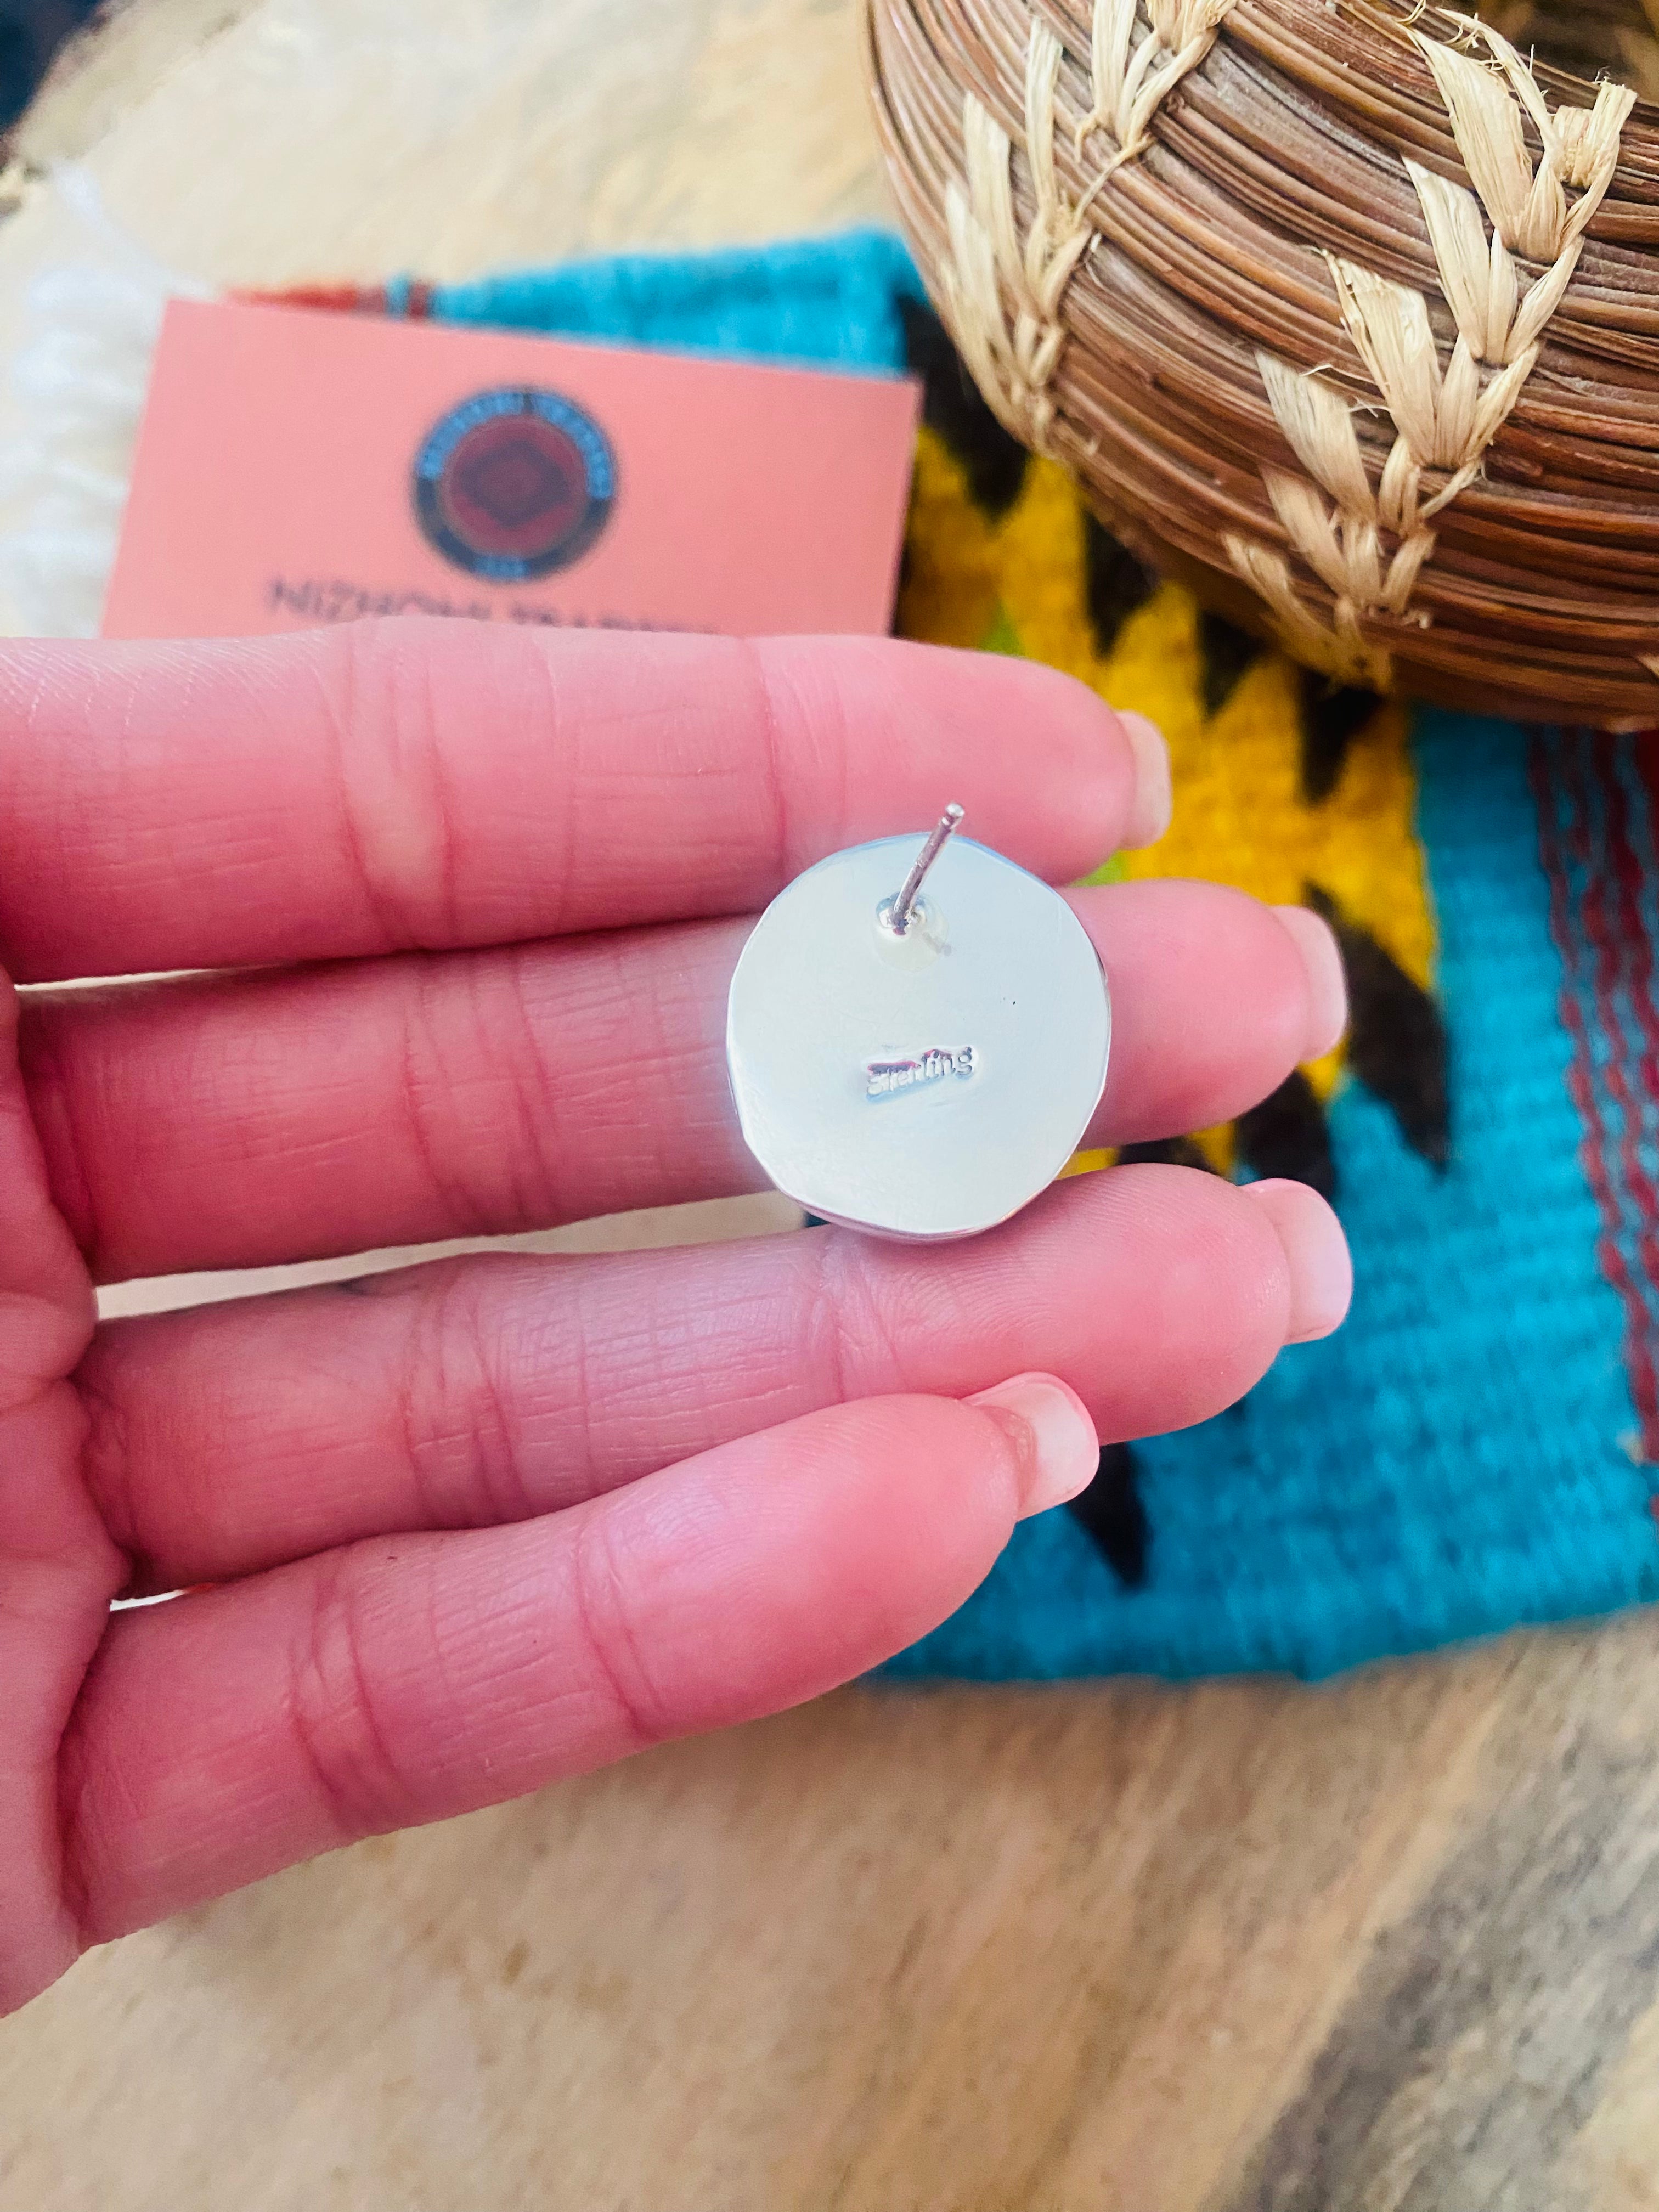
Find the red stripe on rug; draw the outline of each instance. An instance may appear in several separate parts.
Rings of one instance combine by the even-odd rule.
[[[1622,1242],[1623,1218],[1609,1164],[1609,1146],[1601,1109],[1590,1036],[1577,984],[1583,976],[1583,939],[1574,925],[1573,900],[1558,816],[1547,748],[1541,736],[1534,735],[1528,745],[1528,771],[1536,805],[1541,860],[1548,887],[1551,928],[1567,977],[1557,1004],[1571,1048],[1567,1087],[1585,1132],[1579,1148],[1580,1161],[1601,1217],[1602,1229],[1596,1248],[1599,1264],[1626,1310],[1626,1362],[1644,1459],[1659,1462],[1659,1373],[1656,1372],[1647,1301],[1626,1261]],[[1567,798],[1580,824],[1573,841],[1588,847],[1588,795],[1580,779],[1567,777]]]
[[[1615,738],[1598,731],[1590,741],[1593,769],[1603,796],[1607,866],[1590,873],[1585,903],[1585,927],[1596,948],[1595,979],[1598,1016],[1613,1051],[1603,1074],[1624,1121],[1619,1161],[1638,1217],[1635,1228],[1638,1255],[1649,1292],[1659,1297],[1659,1193],[1643,1158],[1644,1100],[1655,1098],[1659,1061],[1659,1018],[1652,1002],[1653,954],[1638,896],[1642,870],[1630,837],[1629,799],[1617,769]],[[1638,1054],[1630,1050],[1620,1003],[1627,995],[1644,1047]],[[1607,890],[1610,881],[1613,895],[1613,915],[1608,918]]]
[[[1596,1023],[1607,1050],[1603,1059],[1590,1060],[1589,1080],[1604,1087],[1618,1112],[1622,1129],[1616,1159],[1626,1199],[1621,1203],[1619,1176],[1607,1176],[1618,1231],[1627,1313],[1627,1364],[1643,1433],[1644,1458],[1653,1460],[1659,1440],[1659,1390],[1655,1379],[1656,1322],[1652,1299],[1659,1289],[1659,1249],[1652,1231],[1659,1206],[1641,1158],[1641,1100],[1628,1079],[1632,1058],[1619,1006],[1626,952],[1652,963],[1646,931],[1637,900],[1629,900],[1628,929],[1609,917],[1607,891],[1610,877],[1618,887],[1621,844],[1639,881],[1639,866],[1629,844],[1627,799],[1617,775],[1613,739],[1595,732],[1563,732],[1563,782],[1571,808],[1568,849],[1583,872],[1579,909],[1583,939],[1594,954],[1589,979]],[[1590,785],[1580,766],[1586,757],[1602,799],[1605,848],[1595,838]],[[1606,1126],[1601,1125],[1604,1169],[1610,1158]],[[1637,1270],[1629,1268],[1629,1244],[1636,1245]]]
[[[251,303],[326,309],[336,311],[385,313],[387,309],[387,294],[383,287],[343,285],[314,285],[288,288],[238,289],[231,296]]]

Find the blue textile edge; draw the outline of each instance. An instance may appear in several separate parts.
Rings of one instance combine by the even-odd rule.
[[[469,283],[433,287],[425,295],[434,316],[453,323],[621,342],[780,363],[897,372],[906,365],[903,333],[896,303],[901,295],[921,296],[921,284],[902,242],[889,233],[872,228],[773,246],[729,248],[700,254],[635,253],[574,262],[557,268],[510,271]],[[405,277],[387,287],[388,307],[406,313],[413,288]]]

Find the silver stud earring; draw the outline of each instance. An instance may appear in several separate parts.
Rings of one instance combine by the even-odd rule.
[[[1081,1142],[1103,1094],[1112,1029],[1109,995],[1098,954],[1067,902],[1050,887],[993,850],[957,835],[964,811],[952,805],[930,836],[883,838],[830,855],[787,885],[757,921],[739,959],[729,992],[726,1048],[732,1087],[745,1143],[773,1184],[813,1215],[890,1237],[935,1241],[978,1235],[1015,1215],[1054,1179]]]

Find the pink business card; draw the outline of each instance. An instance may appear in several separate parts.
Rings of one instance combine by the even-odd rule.
[[[222,635],[294,629],[377,613],[424,611],[508,622],[704,629],[737,635],[884,632],[890,622],[921,396],[910,379],[800,370],[291,307],[174,301],[168,307],[154,368],[104,629],[110,637]]]

